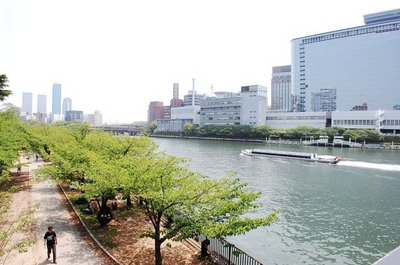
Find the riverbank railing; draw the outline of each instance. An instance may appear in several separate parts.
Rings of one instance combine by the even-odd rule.
[[[219,263],[217,264],[226,265],[262,265],[262,263],[258,261],[241,250],[234,245],[224,240],[220,240],[212,238],[207,238],[210,242],[208,249],[209,254]],[[202,235],[198,237],[200,245],[206,237]]]

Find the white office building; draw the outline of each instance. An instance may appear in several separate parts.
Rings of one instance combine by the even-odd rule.
[[[396,134],[400,133],[400,110],[378,110],[376,111],[338,111],[332,112],[332,126],[344,128],[349,129],[373,129],[378,130],[384,133]]]
[[[327,127],[327,121],[328,117],[326,112],[268,112],[266,115],[266,125],[270,126],[273,128],[288,129],[292,129],[301,126],[306,126],[315,128],[319,128],[321,129]]]
[[[240,93],[226,92],[215,92],[213,97],[209,97],[205,100],[201,101],[200,108],[200,126],[211,125],[240,125],[241,107],[242,102]]]
[[[364,17],[365,25],[356,27],[318,34],[294,39],[291,43],[292,47],[292,58],[291,62],[292,72],[291,80],[294,97],[294,111],[302,112],[319,111],[348,111],[357,108],[365,103],[368,110],[384,109],[389,110],[395,109],[400,103],[400,9],[365,15]]]
[[[88,123],[93,126],[101,126],[103,124],[102,119],[102,115],[99,110],[98,112],[97,110],[93,113],[95,114],[90,114],[84,115],[84,121]]]
[[[257,85],[253,85],[249,86],[241,86],[241,106],[240,125],[258,125],[265,124],[266,119],[267,105],[268,105],[267,98],[267,88],[263,86]]]
[[[184,98],[183,102],[184,106],[190,106],[194,104],[195,105],[200,105],[200,103],[201,101],[206,99],[206,94],[197,94],[196,90],[191,90],[187,92],[189,93],[185,95],[184,94]]]
[[[192,120],[192,123],[195,124],[199,125],[200,121],[200,107],[199,105],[195,105],[193,106],[187,106],[181,107],[171,108],[171,119],[174,120],[180,119],[183,120]]]

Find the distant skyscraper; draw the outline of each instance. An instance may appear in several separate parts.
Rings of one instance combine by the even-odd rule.
[[[43,113],[41,114],[47,113],[47,96],[45,95],[38,95],[37,100],[37,113]]]
[[[68,111],[72,110],[72,99],[70,98],[65,98],[63,99],[62,110],[62,114],[65,115],[66,111]]]
[[[291,65],[287,65],[283,66],[272,67],[271,94],[271,110],[276,111],[282,111],[286,112],[292,110],[291,75]]]
[[[179,83],[173,83],[173,97],[170,102],[170,106],[171,108],[175,107],[179,107],[183,106],[183,100],[181,99],[179,99]]]
[[[53,85],[52,96],[52,114],[61,114],[61,84],[54,83]]]
[[[22,112],[25,112],[27,116],[28,115],[32,115],[32,93],[24,92],[22,96]]]
[[[173,83],[173,99],[179,99],[179,83]]]

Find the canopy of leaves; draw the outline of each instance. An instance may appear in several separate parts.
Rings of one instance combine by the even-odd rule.
[[[189,170],[183,159],[158,152],[155,143],[146,137],[138,137],[118,136],[99,131],[90,130],[87,126],[80,124],[66,124],[58,126],[38,126],[32,129],[44,144],[41,151],[46,158],[53,162],[40,170],[42,175],[53,176],[57,179],[69,182],[77,188],[83,191],[83,196],[89,199],[96,199],[104,204],[110,198],[122,193],[127,198],[133,196],[139,198],[144,202],[143,206],[153,226],[144,235],[155,239],[156,245],[160,246],[166,239],[180,240],[200,234],[218,238],[240,234],[260,226],[270,225],[278,216],[274,213],[257,218],[245,217],[248,212],[255,210],[260,206],[256,201],[261,195],[257,192],[251,191],[237,178],[233,176],[217,180]],[[173,220],[173,225],[161,230],[162,219],[167,216]],[[160,262],[160,248],[156,248],[156,260]],[[240,128],[245,132],[252,130],[249,126]],[[226,130],[235,128],[231,127]]]
[[[36,141],[29,132],[27,127],[19,120],[15,113],[11,110],[8,110],[0,113],[0,176],[4,176],[8,173],[8,169],[12,167],[18,160],[21,151],[25,151],[30,152],[33,148],[32,144]]]
[[[4,89],[7,87],[8,87],[8,79],[6,75],[4,74],[0,74],[0,101],[6,100],[4,99],[13,93],[9,90]]]
[[[279,129],[264,125],[258,125],[254,126],[246,125],[207,125],[202,127],[198,127],[191,124],[184,124],[184,136],[212,137],[219,138],[246,139],[253,139],[264,140],[270,137],[274,138],[278,138],[291,140],[308,139],[312,137],[316,140],[320,135],[329,136],[330,141],[332,142],[334,136],[345,136],[345,139],[350,138],[365,141],[368,143],[377,143],[383,141],[383,135],[375,130],[359,130],[347,129],[336,127],[320,128],[316,128],[305,126],[301,126],[290,129]],[[174,132],[156,132],[153,134],[159,134],[178,135]]]

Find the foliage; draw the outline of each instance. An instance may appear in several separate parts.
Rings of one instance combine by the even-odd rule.
[[[186,123],[185,125],[184,123],[184,135],[189,136],[196,136],[198,132],[198,126],[190,123]]]
[[[20,122],[18,118],[12,110],[8,110],[0,113],[0,178],[0,188],[2,183],[7,180],[8,174],[8,169],[12,167],[18,160],[21,151],[29,152],[33,150],[31,143],[35,142],[34,141],[28,130],[26,126]]]
[[[364,141],[368,143],[380,143],[383,141],[384,137],[381,133],[375,130],[346,130],[343,135],[348,141],[351,137],[352,141],[356,141],[360,142]]]
[[[150,135],[154,133],[157,127],[157,125],[156,121],[154,121],[148,124],[146,129],[141,133],[144,135]]]
[[[7,87],[8,87],[8,79],[6,75],[4,74],[0,74],[0,101],[4,101],[6,97],[7,97],[13,93],[9,90],[4,89]]]
[[[155,239],[156,264],[161,264],[161,245],[165,240],[170,239],[179,241],[200,234],[218,238],[241,234],[257,227],[271,224],[277,217],[275,212],[266,217],[256,218],[247,218],[243,217],[245,213],[257,209],[260,205],[255,202],[260,193],[245,190],[246,184],[240,182],[238,178],[231,177],[215,180],[198,173],[193,172],[180,165],[183,160],[164,154],[159,154],[154,157],[154,165],[144,178],[146,182],[136,193],[144,200],[144,207],[153,227],[144,235]],[[161,229],[161,222],[165,214],[174,220],[171,226]]]
[[[186,160],[157,152],[155,143],[146,137],[138,137],[116,136],[104,132],[90,130],[81,124],[69,124],[56,126],[38,126],[32,129],[40,141],[39,149],[53,163],[44,167],[40,173],[47,176],[53,176],[59,180],[67,181],[84,193],[80,194],[88,199],[97,199],[100,205],[106,205],[107,200],[120,193],[129,200],[134,197],[144,202],[143,206],[153,226],[143,235],[153,238],[155,242],[156,264],[162,264],[161,245],[166,239],[181,240],[199,234],[220,238],[243,233],[260,226],[268,225],[276,219],[276,213],[255,219],[244,217],[247,212],[257,209],[259,205],[256,201],[259,197],[259,193],[247,190],[246,185],[233,176],[218,180],[214,180],[201,174],[189,170],[184,164]],[[166,216],[172,217],[173,225],[165,229],[161,228],[162,219]],[[251,126],[239,128],[244,133],[251,131]],[[237,129],[233,126],[226,129],[228,131]]]
[[[395,144],[400,144],[400,136],[397,136],[391,135],[389,136],[385,136],[384,138],[384,142],[387,143],[391,143],[393,142]]]
[[[291,140],[308,139],[312,137],[315,139],[322,135],[329,136],[331,143],[334,137],[342,135],[347,139],[350,137],[359,141],[365,141],[368,143],[379,143],[383,141],[383,135],[374,130],[359,130],[347,129],[336,127],[321,128],[316,128],[305,126],[301,126],[290,129],[279,129],[264,125],[257,125],[253,126],[245,125],[207,125],[199,128],[189,124],[185,124],[184,129],[184,136],[210,137],[217,138],[248,139],[259,139],[264,140],[270,137],[275,138],[279,138],[287,140]],[[159,132],[158,134],[172,135],[176,135],[176,133],[168,132],[163,133]]]

